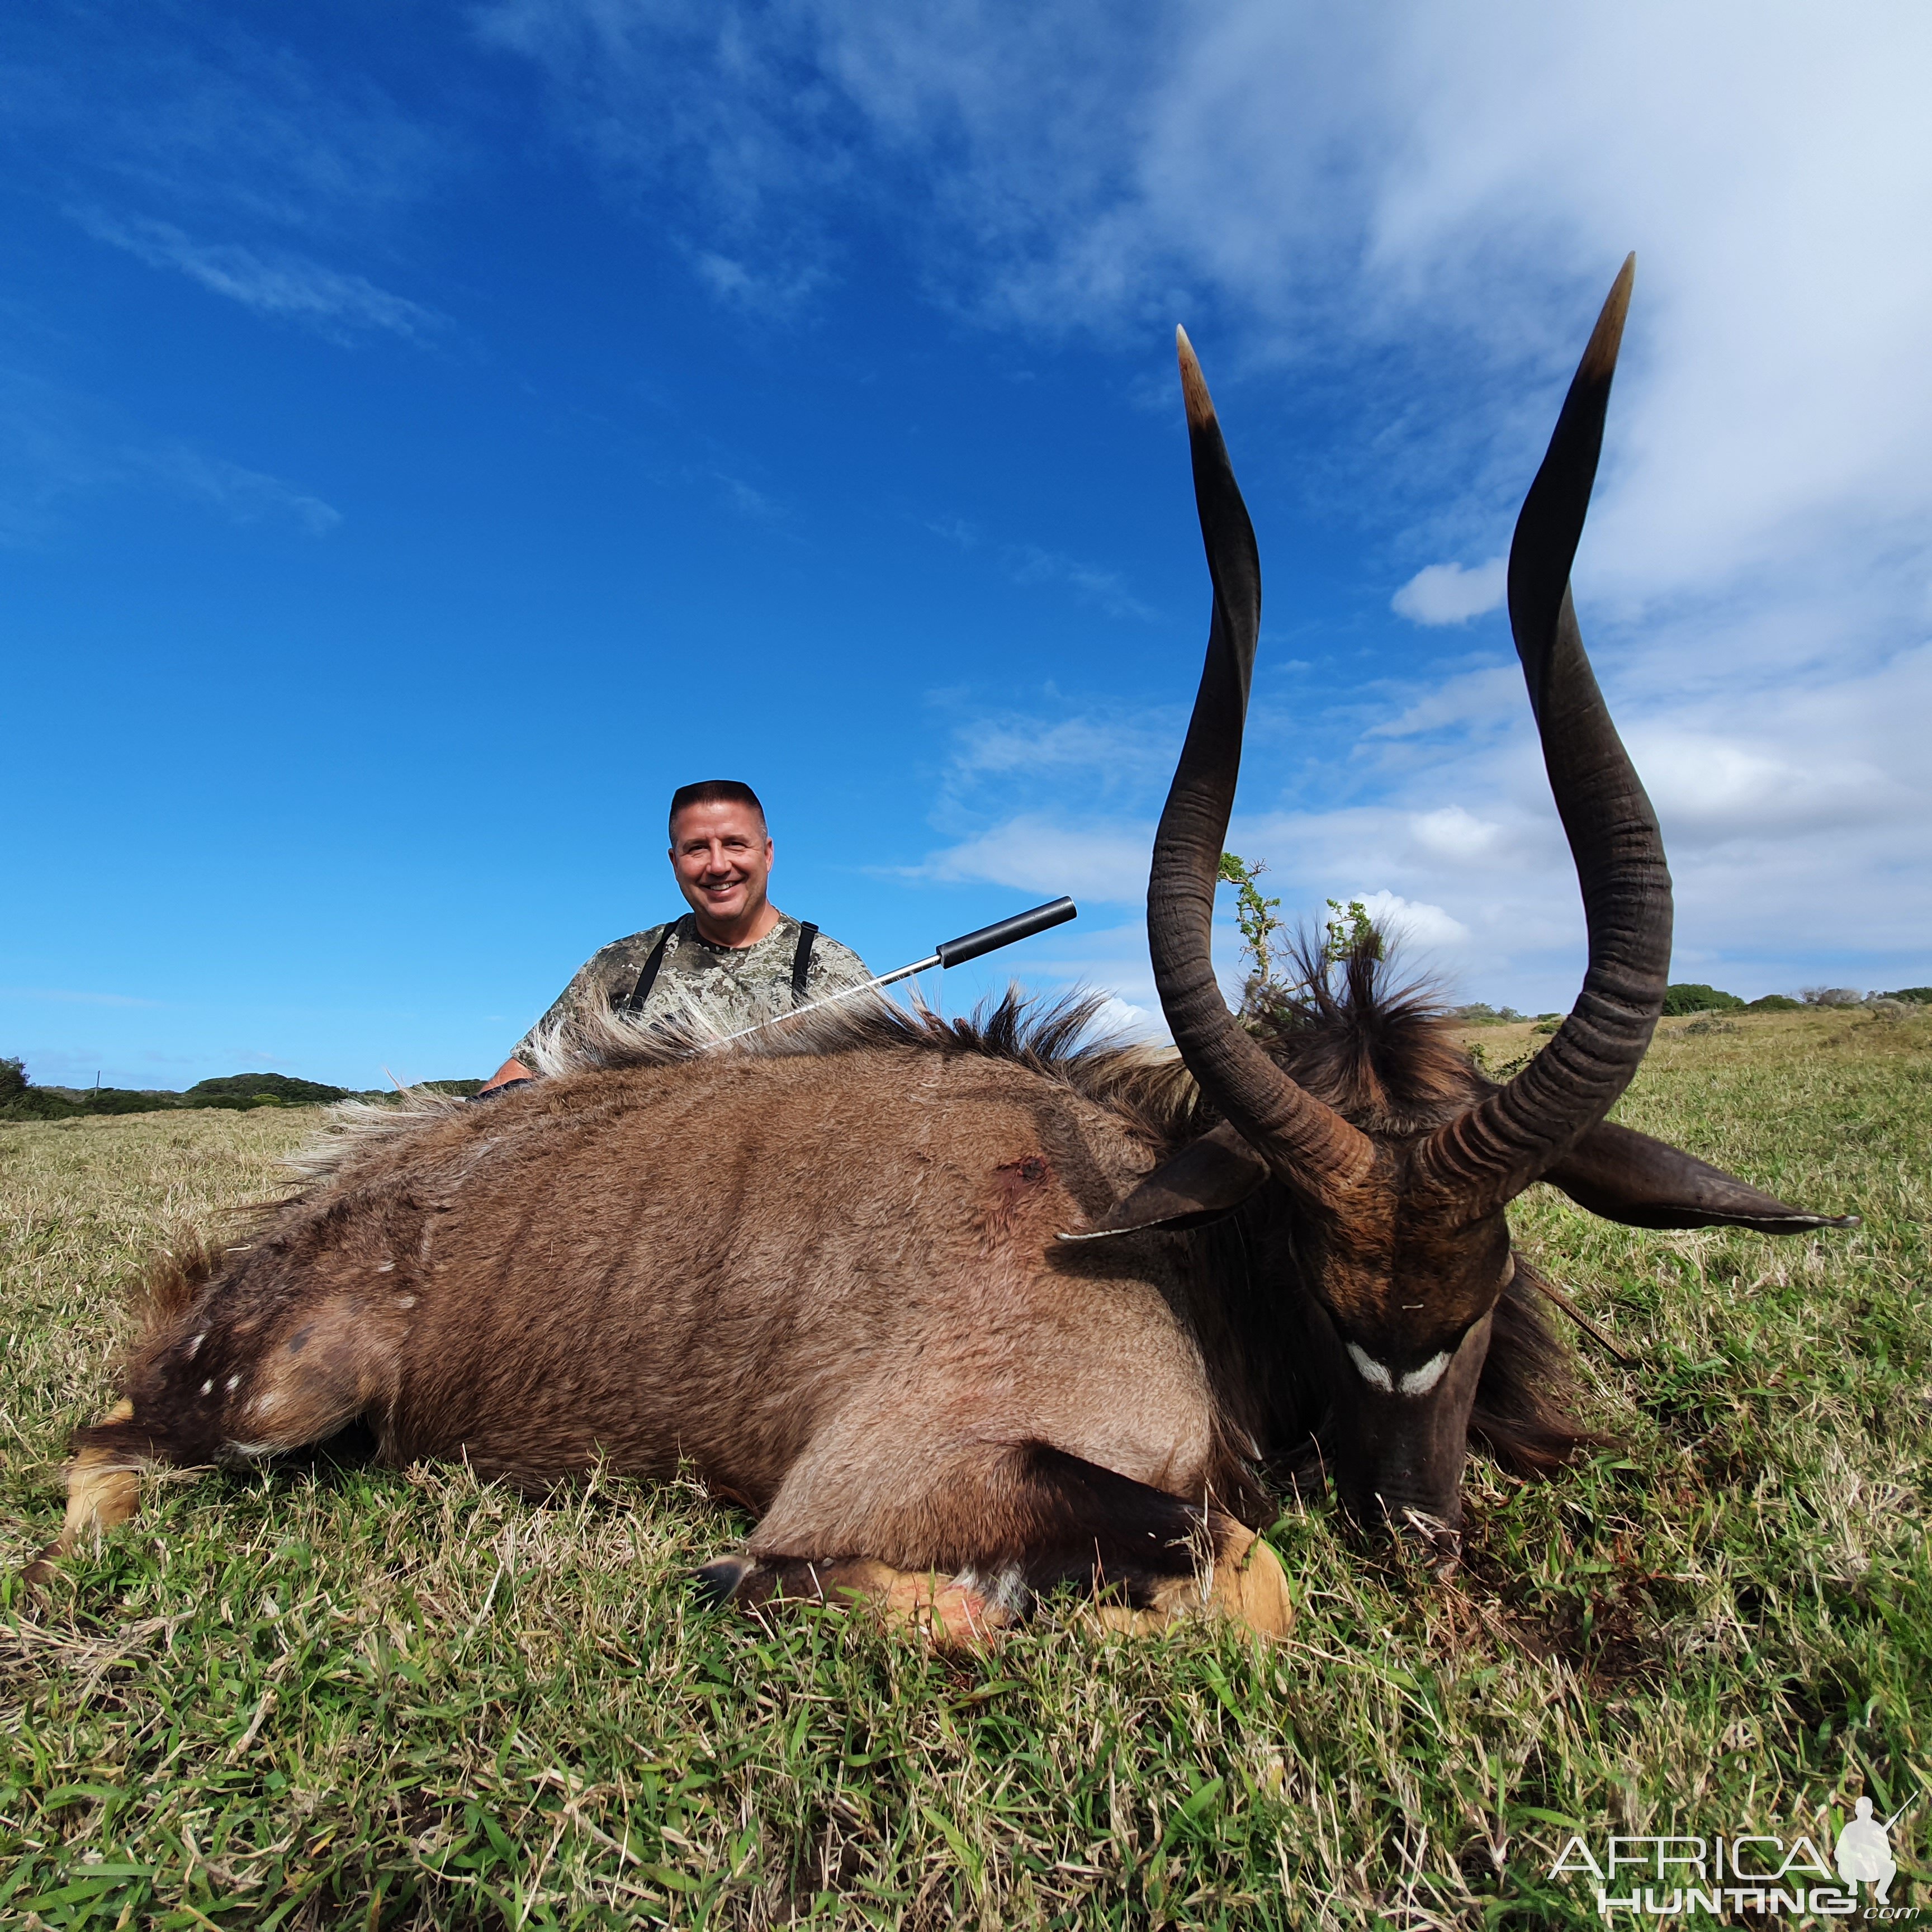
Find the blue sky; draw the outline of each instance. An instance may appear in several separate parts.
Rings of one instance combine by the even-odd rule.
[[[1268,603],[1234,848],[1264,861],[1289,913],[1364,896],[1460,997],[1566,1006],[1581,971],[1582,922],[1501,614],[1496,562],[1594,308],[1627,249],[1639,251],[1638,296],[1577,593],[1600,674],[1661,813],[1678,887],[1677,973],[1742,992],[1932,981],[1924,744],[1932,690],[1932,138],[1921,96],[1932,21],[1919,7],[1294,5],[669,4],[563,0],[398,7],[343,0],[329,8],[44,6],[1,27],[0,554],[8,771],[0,1042],[39,1079],[172,1086],[252,1066],[361,1085],[486,1071],[592,947],[676,910],[662,856],[664,796],[694,776],[743,776],[765,794],[780,848],[773,896],[887,968],[1036,898],[1073,892],[1081,922],[928,988],[954,1007],[1016,970],[1042,988],[1084,980],[1152,1009],[1140,908],[1148,843],[1198,669],[1208,604],[1172,362],[1177,321],[1203,356],[1261,537]]]

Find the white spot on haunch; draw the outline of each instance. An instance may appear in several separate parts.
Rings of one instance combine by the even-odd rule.
[[[213,1386],[212,1379],[206,1381],[200,1387],[199,1394],[204,1397],[212,1394]]]
[[[394,1264],[393,1261],[387,1261],[377,1265],[376,1272],[392,1272]]]
[[[1420,1396],[1434,1388],[1441,1378],[1451,1358],[1448,1352],[1440,1352],[1417,1369],[1402,1376],[1396,1384],[1397,1393],[1406,1396]]]
[[[188,1343],[184,1352],[184,1358],[191,1361],[206,1337],[206,1330],[194,1335]]]
[[[413,1294],[404,1294],[396,1298],[396,1305],[400,1308],[405,1310],[411,1309],[416,1305],[417,1298]]]
[[[230,1376],[225,1384],[225,1388],[227,1392],[232,1392],[237,1388],[241,1378],[238,1372]]]
[[[1352,1342],[1347,1344],[1347,1353],[1362,1378],[1371,1386],[1383,1392],[1390,1392],[1394,1384],[1390,1371],[1382,1364],[1366,1354],[1357,1344]]]

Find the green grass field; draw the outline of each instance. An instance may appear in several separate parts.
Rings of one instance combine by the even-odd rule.
[[[790,1612],[768,1622],[698,1611],[682,1579],[745,1526],[697,1488],[609,1482],[541,1504],[441,1467],[396,1474],[330,1465],[155,1484],[140,1517],[30,1606],[10,1582],[0,1612],[0,1923],[100,1928],[675,1925],[1600,1926],[1587,1880],[1545,1875],[1574,1828],[1598,1850],[1610,1832],[1834,1837],[1861,1792],[1898,1821],[1893,1903],[1913,1901],[1932,1816],[1932,1564],[1928,1550],[1932,1019],[1809,1012],[1666,1028],[1620,1114],[1804,1205],[1864,1216],[1859,1230],[1775,1242],[1738,1233],[1646,1234],[1592,1220],[1542,1188],[1518,1206],[1519,1240],[1641,1360],[1628,1370],[1574,1334],[1588,1413],[1614,1445],[1546,1484],[1471,1465],[1467,1564],[1448,1586],[1354,1539],[1324,1509],[1286,1516],[1274,1532],[1300,1604],[1293,1640],[1268,1649],[1202,1627],[1158,1640],[1102,1637],[1050,1619],[963,1661],[839,1612]],[[284,1186],[276,1162],[320,1117],[271,1110],[0,1126],[0,1328],[6,1343],[0,1560],[9,1575],[56,1527],[64,1437],[110,1400],[123,1282],[157,1244]],[[1527,1028],[1482,1033],[1492,1062],[1527,1048]]]

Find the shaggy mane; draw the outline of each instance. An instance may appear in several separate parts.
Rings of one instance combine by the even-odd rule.
[[[1154,1141],[1201,1131],[1214,1120],[1174,1049],[1125,1039],[1100,1022],[1108,995],[1090,990],[1052,999],[1028,999],[1016,985],[996,1002],[984,1002],[970,1016],[948,1019],[921,1004],[908,1010],[882,998],[861,996],[794,1016],[778,1010],[754,1031],[736,1037],[695,1006],[640,1023],[612,1011],[580,1017],[534,1042],[538,1070],[547,1076],[675,1064],[702,1054],[758,1059],[884,1052],[986,1058],[1023,1066],[1122,1115],[1132,1129]]]
[[[540,1078],[676,1065],[704,1054],[739,1060],[834,1056],[859,1052],[971,1055],[1018,1064],[1108,1108],[1149,1143],[1161,1146],[1203,1132],[1216,1120],[1174,1049],[1124,1040],[1098,1022],[1108,995],[1091,992],[1052,1000],[1028,1000],[1014,987],[998,1002],[982,1005],[970,1018],[946,1018],[922,1005],[908,1011],[881,998],[859,998],[795,1016],[780,1011],[760,1030],[738,1039],[696,1006],[640,1021],[614,1011],[578,1017],[537,1037],[529,1054]],[[367,1155],[459,1116],[488,1120],[466,1099],[418,1088],[404,1090],[394,1102],[345,1101],[330,1108],[321,1130],[288,1158],[287,1165],[312,1186],[332,1182]]]
[[[1220,1118],[1174,1049],[1124,1039],[1100,1024],[1107,995],[1091,991],[1050,1000],[1027,1000],[1016,987],[965,1017],[946,1018],[921,1004],[908,1010],[878,996],[861,996],[795,1015],[776,1009],[748,1034],[730,1029],[694,1003],[642,1020],[613,1010],[580,1016],[537,1036],[530,1054],[541,1078],[675,1065],[700,1055],[756,1059],[884,1053],[982,1057],[1020,1066],[1106,1108],[1151,1146],[1172,1147],[1204,1132]],[[1274,987],[1245,1019],[1267,1052],[1306,1090],[1367,1131],[1420,1132],[1467,1107],[1490,1089],[1454,1039],[1447,1014],[1426,986],[1393,984],[1386,944],[1376,934],[1336,965],[1306,938],[1292,952],[1304,983],[1292,993]],[[332,1108],[323,1130],[290,1158],[290,1166],[311,1184],[328,1181],[374,1148],[471,1111],[465,1099],[415,1088],[390,1104],[349,1101]]]
[[[1435,988],[1425,981],[1397,982],[1390,940],[1373,928],[1339,961],[1307,933],[1292,941],[1288,952],[1300,982],[1292,989],[1271,986],[1251,996],[1243,1016],[1271,1057],[1306,1090],[1365,1131],[1396,1134],[1425,1132],[1469,1107],[1492,1090],[1454,1036],[1454,1026]]]

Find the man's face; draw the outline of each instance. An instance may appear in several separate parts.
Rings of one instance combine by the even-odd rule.
[[[670,856],[680,890],[692,909],[720,928],[736,926],[756,915],[766,902],[767,880],[774,848],[759,813],[742,802],[724,801],[690,805],[678,813],[672,823]]]

